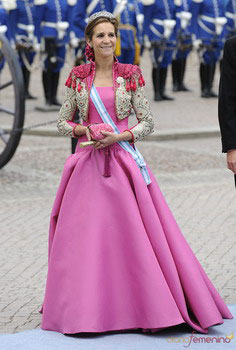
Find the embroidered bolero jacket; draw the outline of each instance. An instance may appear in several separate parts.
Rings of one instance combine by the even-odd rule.
[[[132,134],[132,143],[142,139],[146,136],[154,131],[154,122],[149,103],[145,95],[144,88],[145,83],[140,69],[138,66],[130,64],[122,64],[115,58],[113,66],[113,84],[115,92],[115,105],[116,115],[119,121],[131,115],[132,108],[134,110],[138,123],[130,129],[126,129]],[[75,137],[73,130],[77,124],[73,123],[73,118],[77,108],[80,119],[89,122],[88,109],[90,91],[95,75],[95,62],[91,61],[90,63],[76,66],[72,69],[66,82],[66,90],[64,100],[59,115],[57,126],[60,133],[71,137]]]

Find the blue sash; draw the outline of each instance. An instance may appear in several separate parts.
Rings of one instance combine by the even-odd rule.
[[[114,133],[119,134],[120,134],[120,132],[116,125],[113,121],[109,114],[100,97],[95,87],[93,83],[91,90],[90,95],[95,107],[104,123],[108,124],[112,126],[114,130]],[[151,180],[143,157],[134,144],[135,149],[130,145],[128,141],[118,141],[118,143],[122,148],[130,153],[138,166],[139,167],[145,181],[147,185],[151,183]]]

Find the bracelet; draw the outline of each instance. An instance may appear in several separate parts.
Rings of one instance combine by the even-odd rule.
[[[134,144],[134,135],[132,131],[128,129],[127,129],[122,132],[127,131],[131,134],[132,137],[132,140],[128,141],[130,144]]]

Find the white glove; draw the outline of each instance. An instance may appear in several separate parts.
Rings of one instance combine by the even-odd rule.
[[[13,50],[17,49],[16,48],[16,43],[12,38],[10,41],[10,44]]]
[[[195,50],[199,50],[201,45],[202,45],[202,40],[201,39],[197,39],[193,41],[193,46]]]
[[[150,49],[151,47],[151,43],[147,35],[144,35],[144,46],[146,49]]]
[[[74,37],[72,38],[71,38],[70,42],[70,46],[74,48],[77,48],[79,46],[79,42],[80,42],[79,38]]]
[[[0,25],[0,32],[1,34],[5,34],[7,30],[7,26],[5,25]]]
[[[33,49],[36,53],[40,52],[41,48],[41,47],[40,43],[34,43],[33,48]]]

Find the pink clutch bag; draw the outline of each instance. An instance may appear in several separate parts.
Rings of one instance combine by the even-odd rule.
[[[109,124],[103,123],[95,123],[88,126],[88,127],[92,140],[100,140],[105,138],[105,135],[102,134],[101,131],[114,132],[113,128]],[[95,144],[95,141],[85,141],[87,142],[82,142],[80,143],[80,147],[83,148],[87,146],[91,146],[91,145]]]
[[[88,127],[90,132],[90,134],[93,140],[100,140],[105,138],[105,135],[102,134],[101,131],[114,132],[113,128],[109,124],[101,123],[96,123],[98,124],[93,124]]]

